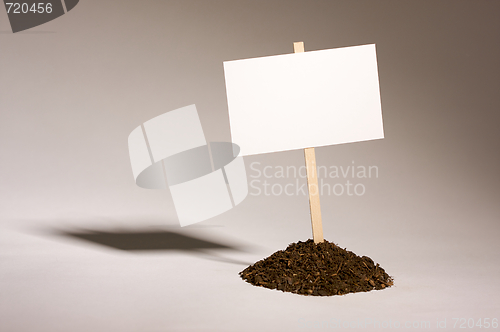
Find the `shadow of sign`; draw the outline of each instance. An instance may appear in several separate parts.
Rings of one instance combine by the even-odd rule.
[[[194,251],[202,249],[225,249],[236,250],[236,248],[230,246],[169,231],[130,232],[108,232],[93,231],[89,232],[63,232],[58,234],[61,235],[91,242],[120,250],[133,251],[160,250],[173,250]]]

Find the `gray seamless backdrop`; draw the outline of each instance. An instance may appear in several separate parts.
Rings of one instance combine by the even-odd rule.
[[[453,329],[453,318],[500,318],[499,309],[500,130],[500,1],[188,1],[82,0],[73,11],[41,26],[13,35],[3,8],[0,17],[0,331],[300,331],[336,319],[361,322],[430,322],[432,331],[445,321],[446,329]],[[359,254],[370,256],[395,277],[395,287],[382,291],[327,298],[298,296],[251,286],[240,280],[237,272],[293,242],[311,237],[307,196],[249,196],[242,204],[227,213],[188,228],[179,228],[169,192],[139,189],[134,183],[128,159],[127,136],[136,126],[164,112],[195,103],[208,141],[230,141],[222,61],[291,53],[294,41],[304,41],[306,51],[372,43],[377,44],[385,139],[316,149],[318,165],[377,165],[380,177],[360,180],[366,187],[365,196],[325,196],[321,199],[325,238]],[[255,175],[249,164],[260,161],[260,166],[303,166],[302,150],[246,157],[248,176]],[[368,325],[364,328],[358,326],[349,330],[388,330]],[[289,179],[267,179],[272,183],[286,184]],[[331,323],[313,330],[332,330]]]

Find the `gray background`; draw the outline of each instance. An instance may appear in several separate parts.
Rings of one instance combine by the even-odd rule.
[[[499,256],[500,112],[500,1],[109,1],[83,0],[67,15],[25,32],[11,34],[6,12],[1,10],[0,27],[0,331],[293,331],[332,319],[412,322],[429,321],[435,330],[437,322],[446,319],[447,329],[453,329],[453,318],[499,318]],[[395,277],[395,287],[386,290],[335,297],[305,297],[254,287],[240,280],[237,272],[293,242],[311,237],[307,196],[249,196],[240,206],[211,220],[181,229],[168,191],[144,190],[134,185],[128,157],[127,136],[136,126],[159,114],[195,103],[208,141],[230,140],[222,61],[293,52],[293,41],[305,41],[306,51],[372,43],[377,44],[385,139],[316,149],[319,166],[377,165],[379,178],[351,180],[366,185],[365,196],[325,195],[321,199],[325,238],[359,254],[370,256]],[[163,234],[179,234],[228,246],[224,249],[189,250],[189,240],[170,250],[123,250],[67,235],[91,231]],[[256,174],[249,167],[252,162],[261,162],[259,167],[303,165],[301,150],[245,157],[249,177]],[[295,179],[267,179],[271,183],[295,183]],[[326,179],[331,185],[347,179]]]

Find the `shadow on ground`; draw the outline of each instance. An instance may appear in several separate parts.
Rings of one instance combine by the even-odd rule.
[[[170,231],[125,232],[111,232],[92,231],[88,232],[63,232],[58,234],[73,238],[79,239],[122,250],[136,251],[143,250],[187,250],[210,249],[229,249],[236,250],[236,248],[220,243],[210,241]]]
[[[123,232],[124,231],[56,231],[56,235],[61,236],[75,240],[79,240],[96,244],[120,250],[140,252],[149,251],[182,251],[190,253],[202,258],[222,262],[243,265],[251,265],[251,263],[225,257],[216,253],[216,250],[235,251],[242,251],[240,248],[215,241],[201,238],[177,232],[164,230]]]

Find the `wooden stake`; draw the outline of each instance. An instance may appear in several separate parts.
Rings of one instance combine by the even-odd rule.
[[[304,151],[307,177],[309,200],[313,238],[315,243],[320,243],[324,241],[323,235],[320,205],[319,189],[317,177],[317,170],[314,146],[310,148],[305,148]],[[304,52],[304,42],[294,42],[294,52],[299,53]]]

